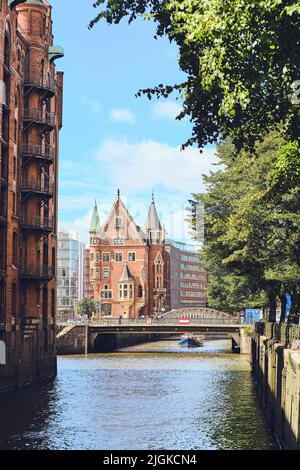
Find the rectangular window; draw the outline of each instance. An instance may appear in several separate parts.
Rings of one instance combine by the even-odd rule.
[[[124,244],[124,238],[117,238],[115,239],[114,240],[114,245],[119,246],[125,245]]]
[[[108,268],[104,268],[103,271],[103,277],[107,279],[108,277],[109,279],[109,269]]]
[[[109,262],[110,260],[110,254],[108,253],[103,253],[102,256],[103,262]]]
[[[104,316],[111,316],[112,307],[111,304],[107,304],[103,303],[101,305],[101,315]]]
[[[128,253],[128,260],[129,262],[133,262],[136,261],[136,253],[132,252]]]
[[[104,299],[112,299],[112,291],[110,290],[103,290],[105,291],[101,291],[101,298]]]
[[[122,262],[123,260],[123,254],[120,252],[116,252],[115,255],[115,261],[118,262]]]

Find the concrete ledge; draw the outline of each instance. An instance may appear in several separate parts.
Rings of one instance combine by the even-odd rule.
[[[297,336],[300,332],[298,327],[294,325],[274,325],[264,328],[259,327],[254,333],[251,344],[251,359],[252,371],[256,384],[259,397],[264,408],[269,422],[276,434],[282,448],[288,450],[300,450],[300,350],[291,349],[289,339],[292,337],[297,347]],[[259,331],[267,331],[265,336],[259,333]]]

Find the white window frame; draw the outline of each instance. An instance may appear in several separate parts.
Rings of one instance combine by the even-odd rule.
[[[136,260],[136,252],[129,252],[128,255],[128,261],[131,262],[135,262]],[[130,259],[130,255],[133,255],[134,259]]]

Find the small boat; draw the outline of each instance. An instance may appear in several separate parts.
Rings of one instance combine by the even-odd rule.
[[[187,335],[183,335],[179,343],[179,346],[183,348],[185,347],[189,348],[190,347],[202,347],[203,345],[203,339],[201,336]]]

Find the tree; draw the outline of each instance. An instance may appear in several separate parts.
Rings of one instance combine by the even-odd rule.
[[[165,35],[179,46],[179,66],[186,74],[187,78],[184,83],[173,85],[161,85],[143,91],[150,99],[153,95],[167,97],[174,91],[178,91],[183,99],[183,110],[178,119],[188,115],[193,123],[193,133],[186,145],[195,143],[201,148],[208,143],[219,142],[230,136],[236,149],[247,148],[254,149],[255,143],[279,125],[284,125],[284,132],[295,147],[299,144],[300,130],[299,124],[300,96],[299,74],[300,66],[300,4],[297,0],[120,0],[97,0],[93,5],[101,10],[90,24],[92,28],[100,19],[105,19],[109,24],[118,23],[126,16],[130,22],[140,17],[154,21],[157,26],[157,36]],[[281,166],[288,170],[286,162],[290,156],[284,152],[281,161]],[[298,170],[300,166],[299,147],[293,160]]]
[[[221,169],[205,178],[207,190],[206,194],[193,195],[194,201],[201,200],[205,205],[205,238],[206,242],[202,255],[211,280],[208,291],[210,304],[218,308],[234,310],[246,305],[253,306],[261,306],[268,305],[270,312],[269,317],[270,321],[275,321],[277,300],[283,304],[282,320],[285,312],[285,297],[288,292],[292,297],[292,306],[290,320],[297,321],[300,309],[300,217],[299,213],[300,195],[299,185],[274,194],[269,190],[272,185],[273,174],[278,160],[278,155],[287,144],[280,133],[272,133],[261,143],[256,145],[256,156],[243,151],[236,155],[230,142],[225,142],[217,148]]]
[[[78,302],[78,311],[81,315],[85,315],[89,318],[87,319],[91,319],[92,315],[97,311],[97,304],[94,299],[90,298],[84,298]]]

